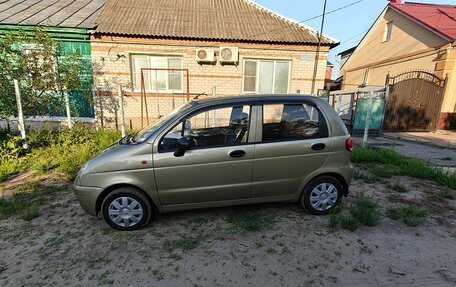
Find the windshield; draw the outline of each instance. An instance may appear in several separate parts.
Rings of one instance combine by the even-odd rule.
[[[134,134],[134,136],[130,139],[134,142],[141,142],[145,140],[153,133],[165,122],[180,112],[186,109],[192,105],[191,102],[183,105],[179,107],[174,110],[169,114],[157,120],[157,121],[138,132]]]

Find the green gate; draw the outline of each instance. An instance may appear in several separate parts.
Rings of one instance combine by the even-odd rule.
[[[352,133],[355,135],[359,135],[364,133],[366,122],[366,118],[369,105],[371,106],[371,111],[369,121],[369,135],[380,135],[382,131],[382,127],[384,114],[385,104],[385,94],[384,90],[379,92],[371,93],[362,93],[358,94],[358,98],[356,104],[353,122],[353,129]],[[373,96],[371,99],[371,95]]]
[[[78,75],[82,78],[82,85],[79,91],[70,91],[69,94],[70,104],[72,108],[72,112],[74,117],[94,117],[94,111],[92,98],[93,76],[93,71],[91,61],[91,49],[90,42],[85,42],[77,41],[79,42],[69,41],[62,41],[60,42],[62,49],[63,55],[58,61],[65,61],[67,60],[65,56],[78,50],[81,56],[83,56],[79,60],[81,65],[84,65],[88,67],[85,74]],[[64,116],[65,112],[63,110],[60,116]]]
[[[77,50],[82,57],[79,60],[86,66],[85,73],[79,75],[82,79],[83,85],[76,91],[70,91],[69,94],[70,103],[73,117],[94,117],[94,112],[92,96],[93,78],[93,69],[91,61],[91,52],[90,37],[86,29],[72,28],[46,27],[46,30],[54,40],[58,42],[61,46],[62,56],[59,57],[58,62],[63,62],[67,61],[67,56]],[[9,31],[17,31],[22,30],[26,33],[32,33],[38,28],[34,26],[0,25],[0,37]],[[51,107],[49,107],[49,116],[66,116],[65,109],[61,109],[55,110]],[[19,43],[14,44],[19,45]]]

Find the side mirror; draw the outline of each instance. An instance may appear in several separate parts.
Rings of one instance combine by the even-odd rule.
[[[190,147],[191,143],[191,138],[189,137],[183,137],[179,138],[177,143],[178,149],[174,154],[175,157],[182,157],[185,153]]]

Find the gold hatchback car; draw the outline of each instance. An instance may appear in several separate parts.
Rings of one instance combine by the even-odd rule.
[[[134,134],[123,138],[84,165],[75,180],[74,189],[78,200],[85,211],[93,215],[101,214],[109,225],[120,230],[135,230],[144,226],[158,213],[189,209],[272,202],[299,202],[309,212],[316,215],[326,214],[347,195],[354,168],[350,162],[353,143],[348,132],[340,118],[325,101],[317,97],[297,95],[258,95],[194,100],[180,107],[150,126]]]

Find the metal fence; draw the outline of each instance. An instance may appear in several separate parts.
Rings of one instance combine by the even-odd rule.
[[[366,137],[369,135],[379,135],[382,133],[382,129],[385,111],[385,103],[387,95],[387,91],[386,87],[375,87],[371,88],[361,88],[357,90],[349,91],[332,91],[327,99],[329,104],[331,105],[341,118],[349,130],[353,136],[362,135]]]

